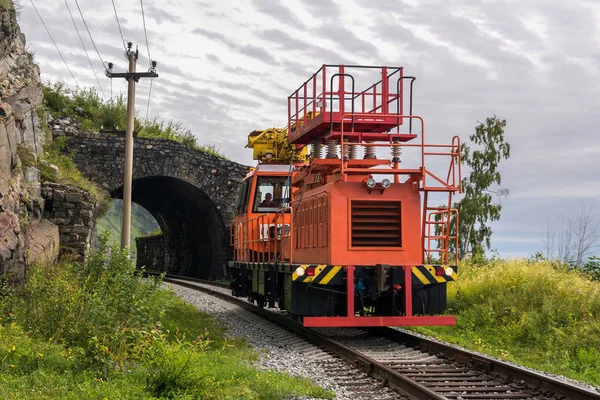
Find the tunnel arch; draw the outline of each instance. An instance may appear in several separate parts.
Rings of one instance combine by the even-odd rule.
[[[135,138],[133,164],[133,201],[145,208],[152,214],[165,234],[164,238],[164,270],[185,275],[204,277],[215,277],[221,268],[230,249],[226,225],[235,211],[235,194],[249,167],[216,155],[169,140],[156,138]],[[53,135],[67,137],[63,153],[72,155],[73,160],[83,175],[99,184],[116,198],[122,198],[124,168],[125,138],[103,134],[57,131]]]
[[[165,176],[154,176],[134,179],[132,185],[132,201],[145,208],[156,220],[162,232],[162,248],[163,260],[158,260],[157,265],[161,270],[168,273],[207,279],[217,277],[221,271],[220,267],[226,262],[227,242],[226,225],[219,210],[210,197],[197,187],[183,180]],[[111,197],[122,199],[123,187],[121,186],[111,192]]]

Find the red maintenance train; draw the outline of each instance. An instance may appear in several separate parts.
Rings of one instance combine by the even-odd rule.
[[[458,223],[457,211],[452,208],[452,195],[460,191],[460,141],[455,136],[449,145],[426,144],[424,120],[412,113],[413,77],[404,75],[402,68],[363,66],[324,65],[288,97],[288,127],[254,131],[249,135],[247,147],[252,148],[258,165],[248,173],[240,186],[235,217],[231,223],[231,242],[235,257],[229,264],[234,295],[247,297],[259,305],[284,309],[309,327],[349,327],[427,325],[453,325],[456,321],[454,316],[440,315],[447,309],[446,284],[457,279],[457,257],[449,252],[459,241],[450,225]],[[430,160],[435,167],[445,168],[442,176],[434,174],[424,163]],[[366,80],[377,82],[359,90],[355,89]]]

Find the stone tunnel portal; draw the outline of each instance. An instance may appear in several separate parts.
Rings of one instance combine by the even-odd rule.
[[[132,201],[143,207],[152,214],[161,228],[162,236],[153,239],[154,252],[147,252],[154,255],[152,260],[148,261],[147,269],[163,271],[172,274],[208,279],[219,277],[226,259],[228,244],[228,237],[222,216],[212,200],[202,190],[187,182],[172,177],[159,176],[134,179],[132,186]],[[110,193],[113,198],[122,198],[123,186]],[[140,254],[140,245],[144,246],[145,238],[138,242],[138,254]]]

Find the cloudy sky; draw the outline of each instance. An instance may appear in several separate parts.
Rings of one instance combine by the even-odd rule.
[[[512,157],[502,165],[502,187],[509,188],[512,195],[503,202],[502,220],[493,225],[492,247],[505,256],[528,256],[543,248],[548,222],[552,231],[560,231],[560,221],[573,219],[581,208],[593,206],[600,213],[600,0],[295,0],[143,0],[150,54],[158,63],[159,79],[154,80],[148,116],[179,120],[205,144],[214,145],[233,160],[252,165],[251,153],[242,147],[250,130],[286,124],[287,97],[324,63],[404,66],[406,74],[416,75],[414,111],[425,119],[430,141],[447,142],[456,133],[466,140],[478,122],[494,114],[507,120],[506,139],[512,144]],[[104,76],[102,65],[86,31],[75,0],[33,0],[79,85],[100,89],[67,9],[68,3],[105,96],[111,97],[111,81]],[[103,61],[113,61],[116,72],[125,71],[127,64],[113,6],[110,0],[77,0]],[[33,8],[31,0],[22,0],[19,21],[45,80],[62,80],[75,85]],[[124,38],[140,47],[139,71],[149,67],[140,0],[119,0],[114,2]],[[137,108],[140,115],[146,116],[150,81],[142,80],[137,88]],[[112,82],[112,95],[126,91],[125,80]]]

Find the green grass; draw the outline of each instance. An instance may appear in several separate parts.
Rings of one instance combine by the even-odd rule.
[[[131,399],[175,398],[182,399],[279,399],[295,396],[307,396],[332,399],[332,393],[311,384],[308,380],[268,371],[259,371],[249,363],[258,357],[241,339],[225,339],[224,328],[219,323],[166,290],[162,290],[156,299],[166,306],[166,313],[159,319],[168,340],[163,341],[158,351],[147,352],[144,359],[113,372],[106,379],[101,369],[81,369],[81,349],[66,347],[60,344],[31,337],[14,323],[0,325],[0,397],[8,399],[102,399],[106,398]]]
[[[257,370],[249,363],[257,359],[256,353],[240,338],[225,338],[225,328],[222,324],[171,294],[167,293],[162,301],[168,306],[161,320],[161,325],[171,339],[182,337],[192,341],[203,341],[207,350],[199,354],[196,361],[191,362],[194,366],[189,377],[201,388],[193,394],[208,399],[280,399],[292,396],[309,396],[321,398],[332,398],[332,393],[314,386],[306,379],[293,377],[273,372]]]
[[[162,230],[161,232],[160,228],[158,228],[146,233],[146,236],[155,236],[162,235]]]
[[[259,370],[250,363],[258,357],[243,340],[226,337],[223,325],[184,302],[171,292],[160,288],[159,281],[141,278],[126,253],[114,247],[107,249],[105,237],[98,251],[92,253],[84,265],[66,263],[56,266],[32,267],[27,285],[19,289],[0,288],[0,398],[15,399],[149,399],[166,398],[189,399],[277,399],[299,396],[333,398],[332,393],[313,385],[307,380],[273,372]]]
[[[457,314],[457,325],[453,327],[423,327],[413,329],[459,345],[544,371],[559,374],[600,386],[600,283],[575,271],[562,268],[547,262],[532,262],[524,260],[497,260],[487,265],[462,265],[459,271],[459,281],[448,285],[449,291],[449,314]]]
[[[12,4],[9,0],[0,0],[0,8],[5,9],[14,10],[14,8]]]

